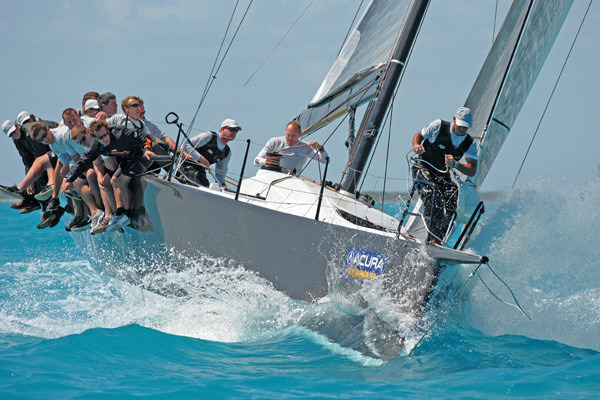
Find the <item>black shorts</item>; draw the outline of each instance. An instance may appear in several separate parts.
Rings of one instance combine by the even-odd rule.
[[[151,163],[146,157],[142,156],[134,159],[126,158],[120,160],[119,165],[113,176],[119,177],[120,175],[124,175],[128,176],[132,178],[138,175],[142,174],[147,170]]]
[[[104,169],[106,174],[107,175],[111,177],[114,176],[115,172],[116,172],[116,170],[112,170],[108,168],[105,165]]]
[[[58,158],[54,152],[50,151],[46,153],[49,159],[52,168],[55,168],[58,160]]]

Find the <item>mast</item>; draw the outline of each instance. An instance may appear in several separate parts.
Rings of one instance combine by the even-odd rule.
[[[345,144],[348,150],[349,154],[349,159],[352,155],[352,151],[354,147],[355,141],[355,119],[356,109],[357,108],[353,107],[349,109],[348,116],[349,125],[348,130],[348,136],[346,141]]]
[[[362,124],[362,131],[359,135],[359,141],[356,145],[357,149],[348,169],[348,172],[342,185],[342,189],[350,193],[354,193],[379,131],[382,122],[405,64],[423,18],[429,4],[429,0],[416,0],[413,5],[393,56],[387,73],[384,78],[378,95],[369,104],[370,113],[366,113],[368,120]]]

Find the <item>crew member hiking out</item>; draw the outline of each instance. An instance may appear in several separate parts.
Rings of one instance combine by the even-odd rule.
[[[138,179],[145,171],[150,164],[149,156],[154,154],[147,149],[149,142],[143,132],[138,129],[131,129],[124,126],[119,126],[109,130],[108,124],[101,120],[96,120],[91,124],[89,129],[96,140],[71,170],[65,179],[66,183],[62,187],[63,191],[68,190],[75,179],[83,175],[93,165],[93,161],[101,155],[108,156],[116,156],[118,163],[118,167],[111,180],[114,190],[117,210],[106,232],[116,230],[132,221],[136,228],[140,217],[146,218],[144,206],[134,209],[133,193],[130,184],[133,178]],[[134,196],[144,196],[141,190],[136,192]]]

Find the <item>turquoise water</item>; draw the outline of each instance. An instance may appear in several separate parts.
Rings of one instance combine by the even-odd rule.
[[[228,269],[211,260],[195,260],[190,272],[164,277],[189,286],[191,297],[167,298],[103,275],[87,263],[62,227],[41,231],[36,230],[39,214],[20,215],[0,202],[0,347],[0,399],[25,398],[336,398],[414,399],[466,398],[496,399],[513,398],[600,398],[600,252],[597,239],[600,235],[600,187],[596,181],[576,188],[562,182],[537,182],[522,190],[507,193],[488,209],[470,247],[490,257],[492,269],[510,286],[531,321],[514,308],[500,302],[486,289],[479,276],[497,297],[513,302],[509,291],[483,266],[454,302],[441,301],[432,312],[438,318],[415,353],[386,362],[364,354],[357,345],[366,322],[338,312],[330,298],[314,305],[295,302],[275,291],[257,277],[238,268]],[[473,266],[448,267],[441,280],[464,282]]]

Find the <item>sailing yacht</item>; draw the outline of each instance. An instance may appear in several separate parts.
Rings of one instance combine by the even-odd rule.
[[[451,264],[477,264],[486,262],[486,258],[465,249],[465,245],[476,224],[482,203],[470,210],[460,210],[470,218],[454,221],[443,246],[426,244],[415,229],[416,223],[426,217],[418,214],[418,208],[407,207],[401,221],[377,207],[357,190],[382,124],[428,8],[429,1],[373,0],[367,7],[311,102],[297,118],[307,135],[316,132],[337,118],[348,115],[351,122],[357,107],[366,105],[365,117],[356,133],[352,126],[347,140],[350,157],[340,185],[329,183],[326,166],[318,180],[271,169],[262,169],[249,178],[244,173],[248,148],[235,192],[193,185],[175,179],[177,160],[174,156],[172,171],[164,176],[145,175],[145,206],[155,229],[152,233],[133,231],[95,236],[84,233],[72,233],[74,239],[95,264],[112,275],[152,289],[155,281],[149,278],[163,269],[165,265],[186,268],[186,258],[206,255],[218,259],[231,260],[270,282],[274,288],[297,300],[312,302],[325,296],[333,289],[353,297],[366,282],[379,279],[385,282],[385,289],[398,308],[416,317],[421,312],[442,268]],[[515,0],[465,104],[474,110],[475,118],[471,132],[479,142],[479,171],[472,186],[479,187],[514,122],[568,12],[571,1]],[[168,121],[181,127],[176,114]]]

